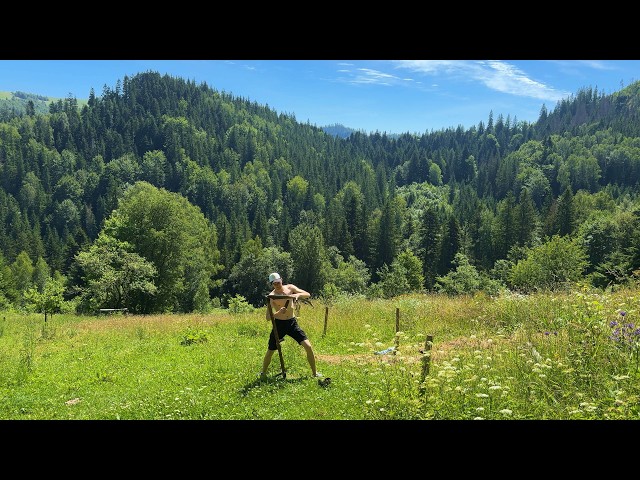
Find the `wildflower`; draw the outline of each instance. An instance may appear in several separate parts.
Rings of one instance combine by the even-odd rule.
[[[489,396],[488,394],[482,393],[477,393],[476,396],[478,398],[488,398]]]
[[[512,414],[512,410],[508,409],[503,409],[499,411],[501,412],[499,413],[502,413],[504,415],[510,415]]]

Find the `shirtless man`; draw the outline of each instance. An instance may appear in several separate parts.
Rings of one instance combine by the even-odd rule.
[[[293,298],[288,299],[269,299],[269,305],[267,305],[266,318],[270,321],[269,308],[273,308],[275,321],[281,342],[287,334],[297,342],[304,347],[311,370],[314,377],[322,377],[322,374],[317,372],[316,367],[315,355],[311,344],[306,334],[300,327],[297,322],[294,311],[296,302],[300,299],[307,299],[311,296],[309,292],[303,290],[292,284],[288,284],[284,285],[281,276],[277,273],[273,273],[269,275],[269,280],[272,284],[273,288],[269,295],[287,295]],[[263,362],[262,370],[259,375],[260,379],[265,377],[273,355],[277,349],[276,341],[274,332],[272,327],[269,339],[268,346]]]

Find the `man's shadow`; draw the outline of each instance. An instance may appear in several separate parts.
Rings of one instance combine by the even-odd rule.
[[[245,396],[253,389],[262,386],[268,386],[272,388],[274,387],[280,389],[284,388],[285,386],[310,380],[314,380],[312,378],[303,376],[302,377],[292,378],[291,377],[283,378],[282,373],[265,378],[258,378],[246,384],[240,391],[241,395]]]

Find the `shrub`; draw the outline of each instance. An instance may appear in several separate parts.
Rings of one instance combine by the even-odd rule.
[[[229,309],[230,313],[234,314],[245,313],[251,313],[256,309],[246,301],[246,298],[241,295],[237,294],[229,300]]]

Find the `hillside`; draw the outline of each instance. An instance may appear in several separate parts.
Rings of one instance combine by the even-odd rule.
[[[640,266],[640,225],[636,215],[640,168],[639,83],[608,96],[586,89],[530,124],[492,115],[471,129],[454,128],[418,135],[367,134],[338,125],[321,128],[299,123],[295,117],[191,81],[147,71],[125,79],[84,101],[71,98],[52,100],[19,93],[7,99],[0,122],[0,264],[10,281],[0,282],[0,304],[20,304],[33,280],[16,281],[17,272],[41,268],[43,276],[58,274],[64,283],[66,298],[86,298],[92,278],[78,260],[78,254],[115,255],[112,274],[122,274],[121,258],[134,254],[139,267],[157,275],[151,283],[175,286],[175,302],[166,309],[184,311],[226,304],[238,294],[256,306],[263,301],[265,272],[275,271],[314,292],[383,296],[405,291],[494,291],[502,287],[522,291],[556,287],[581,279],[601,288],[629,281]],[[197,209],[207,222],[192,224],[210,232],[207,257],[218,266],[203,273],[204,262],[182,253],[154,250],[176,225],[159,223],[156,201],[166,209]],[[553,248],[575,263],[569,265],[539,264],[553,257],[545,249]],[[135,300],[139,309],[151,308],[152,298],[139,293]],[[111,309],[124,301],[121,297],[100,299]],[[112,218],[117,209],[130,214],[129,219]],[[33,101],[34,112],[18,109]],[[157,234],[157,245],[144,240]],[[123,244],[119,251],[100,250]],[[95,244],[102,233],[105,244]]]
[[[30,102],[32,102],[35,114],[45,114],[49,112],[49,104],[63,99],[44,96],[34,93],[28,93],[17,91],[15,92],[0,92],[0,120],[6,120],[14,116],[24,115],[27,111]],[[78,100],[78,105],[84,105],[86,101]]]

